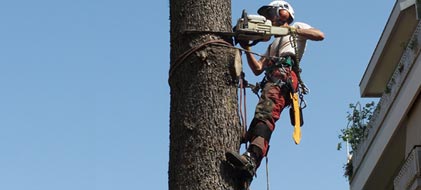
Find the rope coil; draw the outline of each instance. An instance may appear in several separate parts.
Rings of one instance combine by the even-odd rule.
[[[232,46],[231,44],[223,40],[212,40],[205,42],[195,47],[193,47],[182,54],[175,60],[174,64],[171,65],[169,73],[169,78],[170,80],[175,70],[180,66],[183,61],[193,53],[206,46],[206,45],[213,44],[224,44],[229,47]]]
[[[195,47],[193,47],[182,54],[175,60],[174,64],[171,65],[169,73],[169,80],[170,80],[175,70],[180,66],[183,61],[193,53],[204,47],[208,45],[212,45],[230,48],[239,50],[241,51],[250,53],[260,57],[264,57],[269,59],[276,58],[276,56],[269,56],[261,54],[256,53],[246,49],[236,47],[231,44],[230,43],[223,40],[211,40],[206,42],[205,42]]]

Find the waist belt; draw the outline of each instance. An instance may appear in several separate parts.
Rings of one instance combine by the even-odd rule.
[[[272,58],[272,60],[271,60],[273,64],[270,64],[272,65],[266,67],[265,70],[266,72],[270,72],[277,68],[284,67],[292,67],[294,65],[294,61],[295,59],[291,56],[284,56],[280,57]]]

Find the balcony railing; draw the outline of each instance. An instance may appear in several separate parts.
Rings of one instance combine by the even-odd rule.
[[[406,48],[395,70],[393,75],[386,88],[378,104],[368,125],[370,128],[366,139],[361,142],[358,146],[357,150],[354,150],[353,160],[352,158],[354,169],[354,174],[357,174],[359,167],[378,132],[381,130],[382,123],[391,106],[396,98],[405,79],[413,65],[420,52],[421,46],[421,22],[419,22],[415,31],[410,40],[407,44]]]
[[[421,147],[415,147],[411,152],[398,174],[395,178],[394,181],[394,189],[397,190],[414,190],[421,189]]]

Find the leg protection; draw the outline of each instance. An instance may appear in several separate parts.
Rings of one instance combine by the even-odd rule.
[[[272,131],[269,127],[268,124],[267,126],[264,122],[257,122],[257,124],[251,126],[248,132],[249,141],[250,140],[251,140],[258,136],[259,136],[263,138],[268,142],[270,142],[271,137],[272,133]],[[255,123],[255,121],[252,122]]]

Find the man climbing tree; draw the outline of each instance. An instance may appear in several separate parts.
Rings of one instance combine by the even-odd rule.
[[[259,75],[265,71],[265,77],[261,84],[262,89],[262,93],[255,111],[255,116],[247,132],[247,140],[251,143],[245,153],[241,155],[234,151],[228,151],[226,154],[227,160],[233,164],[238,170],[242,172],[248,187],[252,179],[264,156],[267,156],[269,144],[272,133],[275,128],[275,123],[279,118],[282,111],[285,107],[294,104],[295,110],[297,110],[298,102],[298,97],[297,93],[300,85],[302,94],[307,90],[300,77],[300,73],[299,62],[303,55],[306,44],[306,39],[319,41],[324,39],[324,35],[320,30],[316,29],[305,23],[297,22],[291,25],[295,18],[294,11],[291,5],[284,1],[273,1],[269,5],[261,7],[257,12],[271,21],[274,26],[281,26],[288,27],[290,31],[289,35],[276,37],[260,60],[257,60],[250,52],[246,52],[247,61],[251,69],[255,75]],[[293,137],[297,145],[300,141],[301,135],[298,123],[298,129],[294,133]],[[240,42],[242,47],[249,50],[248,42]],[[294,115],[295,119],[300,116]],[[296,111],[295,114],[300,114]]]
[[[235,179],[232,168],[226,163],[224,154],[226,150],[238,150],[240,146],[241,132],[237,110],[237,87],[233,80],[228,69],[234,62],[235,50],[225,46],[232,46],[232,38],[224,39],[211,31],[231,32],[232,28],[231,21],[231,0],[170,0],[171,40],[171,60],[169,76],[169,82],[171,90],[170,133],[169,190],[212,190],[216,189],[233,190],[241,189]],[[193,35],[185,31],[196,31]],[[155,155],[144,153],[148,156]],[[148,127],[159,127],[157,126],[144,126]]]

